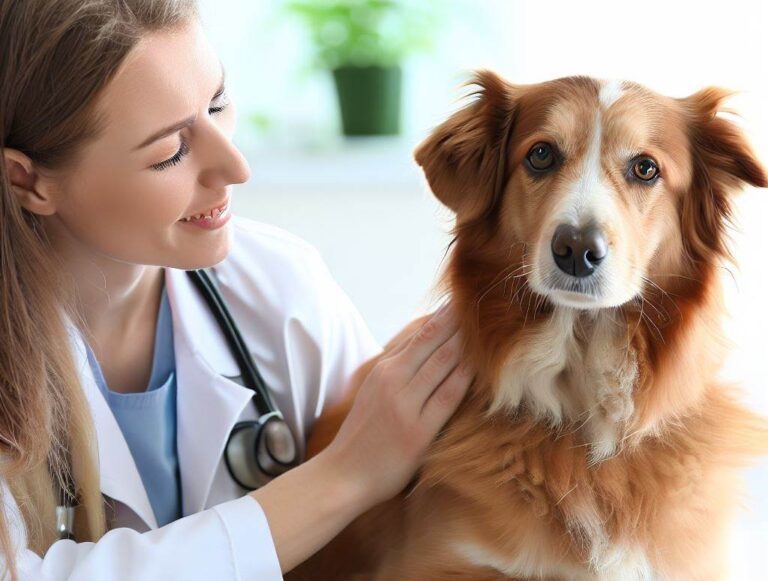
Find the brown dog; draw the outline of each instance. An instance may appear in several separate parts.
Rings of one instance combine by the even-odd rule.
[[[476,99],[437,128],[415,153],[436,196],[456,213],[455,237],[444,283],[461,317],[467,356],[480,372],[470,392],[433,446],[414,484],[401,495],[367,513],[288,578],[327,580],[359,578],[393,581],[531,579],[721,579],[726,568],[724,534],[739,492],[739,468],[756,455],[768,452],[767,424],[738,404],[730,389],[715,380],[721,361],[719,263],[728,257],[726,230],[733,195],[744,183],[766,188],[768,177],[737,127],[718,113],[726,92],[711,87],[684,99],[664,97],[636,84],[573,77],[532,85],[511,85],[488,71],[478,74]],[[346,413],[342,407],[319,421],[309,446],[317,451],[329,442]]]

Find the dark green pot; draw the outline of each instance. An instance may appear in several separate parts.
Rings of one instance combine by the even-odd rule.
[[[333,69],[333,75],[338,96],[344,135],[350,136],[373,135],[391,135],[398,134],[400,130],[400,112],[402,73],[400,66],[386,67],[358,67],[349,66]]]

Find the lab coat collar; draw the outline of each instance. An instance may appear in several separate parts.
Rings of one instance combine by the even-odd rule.
[[[86,348],[82,336],[70,320],[68,326],[74,350],[74,355],[81,382],[87,398],[94,424],[97,439],[101,492],[107,496],[128,506],[151,528],[157,528],[157,522],[145,488],[129,448],[120,428],[104,396],[98,386],[88,361]]]
[[[165,268],[165,282],[172,313],[177,383],[177,447],[181,476],[183,515],[193,514],[205,508],[214,477],[232,428],[251,400],[253,391],[229,379],[240,375],[239,368],[225,341],[217,322],[204,300],[184,270]],[[91,411],[97,436],[101,485],[102,493],[128,506],[151,528],[157,528],[157,522],[142,480],[123,434],[105,398],[99,389],[87,359],[87,353],[82,336],[72,322],[68,320],[68,328],[72,337],[76,362]]]
[[[231,380],[240,375],[239,367],[228,347],[222,331],[207,304],[184,270],[166,268],[166,286],[171,307],[174,329],[174,345],[177,369],[177,440],[182,486],[183,515],[192,514],[205,508],[217,468],[221,459],[232,428],[252,399],[253,391]]]

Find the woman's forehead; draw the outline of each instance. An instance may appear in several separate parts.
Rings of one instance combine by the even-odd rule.
[[[198,22],[194,21],[185,27],[175,30],[148,33],[132,50],[101,96],[98,106],[105,120],[103,139],[132,150],[150,135],[160,129],[195,114],[203,104],[209,103],[222,81],[222,65]]]

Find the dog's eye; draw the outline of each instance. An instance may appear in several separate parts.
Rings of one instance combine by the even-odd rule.
[[[651,181],[657,177],[659,173],[659,169],[655,161],[650,158],[643,158],[636,161],[633,166],[633,173],[636,178],[646,182]]]
[[[555,160],[555,156],[551,145],[543,142],[534,145],[527,155],[527,160],[531,168],[537,171],[544,171],[551,168],[554,164]]]

